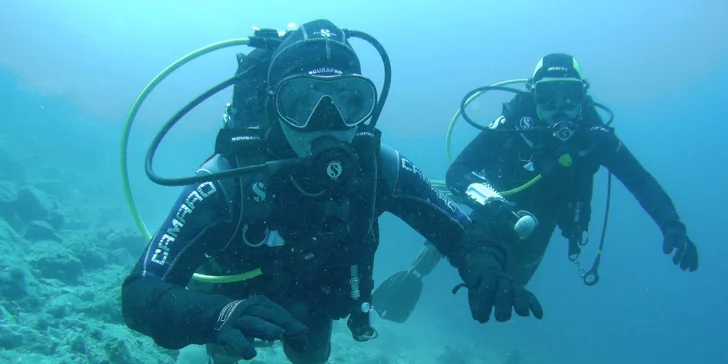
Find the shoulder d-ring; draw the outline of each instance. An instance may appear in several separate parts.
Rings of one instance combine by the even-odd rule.
[[[265,234],[262,240],[258,243],[252,243],[247,239],[248,223],[243,226],[242,234],[242,238],[245,244],[251,247],[257,248],[264,244],[267,241],[270,234],[270,231],[266,225],[265,230]]]

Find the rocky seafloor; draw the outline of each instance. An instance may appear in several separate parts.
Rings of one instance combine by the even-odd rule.
[[[158,347],[148,338],[128,329],[121,320],[120,301],[120,285],[125,276],[146,244],[134,227],[122,200],[122,192],[115,179],[115,165],[73,167],[57,163],[64,157],[56,155],[56,163],[46,163],[42,157],[32,153],[29,146],[13,136],[0,134],[0,271],[0,363],[207,363],[203,348],[195,346],[178,351],[165,350]],[[393,364],[419,363],[458,364],[502,363],[507,357],[492,353],[487,356],[473,346],[424,343],[411,338],[404,340],[395,328],[384,327],[376,343],[364,345],[354,342],[343,324],[337,324],[330,363]],[[250,363],[287,363],[280,348],[276,346],[259,350],[259,356]],[[68,155],[69,160],[83,157]]]

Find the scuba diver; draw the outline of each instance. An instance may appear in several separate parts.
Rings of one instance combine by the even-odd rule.
[[[576,60],[569,54],[555,53],[543,57],[538,63],[531,79],[507,81],[473,90],[465,96],[453,121],[461,114],[468,123],[482,130],[466,147],[447,170],[445,185],[456,202],[475,208],[482,204],[476,188],[487,188],[496,191],[496,197],[533,215],[538,221],[537,226],[530,235],[516,244],[506,266],[506,273],[519,285],[526,286],[540,264],[554,230],[558,227],[568,242],[568,258],[577,265],[585,284],[592,286],[600,280],[597,272],[602,252],[611,192],[607,193],[607,209],[597,256],[591,269],[586,271],[579,261],[581,249],[588,241],[587,233],[590,221],[593,177],[602,165],[608,169],[608,187],[610,192],[612,173],[621,181],[660,228],[664,238],[663,253],[673,255],[673,262],[683,270],[692,272],[698,270],[698,251],[696,245],[691,241],[671,199],[655,179],[639,162],[609,127],[613,116],[610,110],[594,101],[587,92],[589,87]],[[427,241],[409,271],[399,272],[387,279],[374,293],[374,302],[383,318],[396,322],[404,322],[414,309],[422,289],[422,277],[430,273],[442,257]],[[502,114],[486,127],[481,126],[468,117],[465,107],[481,94],[493,90],[516,92],[515,98],[503,105]],[[607,110],[612,115],[606,124],[597,111],[597,107]],[[503,87],[505,84],[526,83],[526,91]]]
[[[276,30],[257,30],[249,44],[257,48],[247,55],[239,54],[236,76],[202,95],[207,98],[227,85],[235,85],[217,140],[215,152],[190,179],[164,179],[153,173],[151,157],[162,136],[158,135],[147,156],[147,175],[158,184],[185,186],[181,195],[122,285],[122,309],[124,321],[132,329],[150,337],[162,348],[179,349],[191,344],[206,345],[210,363],[231,363],[256,357],[256,347],[282,341],[285,355],[292,363],[325,363],[330,355],[333,320],[345,319],[354,339],[361,342],[377,338],[372,301],[374,256],[379,244],[378,216],[387,211],[397,216],[429,240],[457,268],[468,292],[468,303],[475,319],[486,323],[493,312],[500,321],[510,319],[513,310],[521,316],[543,317],[542,307],[534,295],[508,278],[503,271],[517,237],[512,228],[514,216],[505,204],[478,209],[469,217],[431,185],[420,169],[394,149],[380,144],[380,131],[374,128],[389,89],[391,70],[386,52],[375,39],[363,32],[339,28],[327,20],[315,20],[281,35]],[[362,38],[377,47],[385,66],[385,83],[378,101],[375,84],[361,74],[360,60],[348,41],[350,37]],[[187,106],[172,120],[176,121],[194,106]],[[172,126],[172,121],[159,133],[163,134]]]

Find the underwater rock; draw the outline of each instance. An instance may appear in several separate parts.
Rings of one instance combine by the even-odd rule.
[[[0,217],[8,218],[15,215],[14,210],[15,206],[14,206],[17,200],[18,190],[15,184],[8,181],[4,181],[0,180]]]
[[[0,218],[0,256],[9,254],[18,255],[22,254],[22,250],[26,245],[21,236],[17,232],[14,226],[12,226],[6,221]]]
[[[114,263],[125,267],[132,264],[136,261],[136,257],[132,257],[126,249],[117,249],[109,252],[109,261]]]
[[[72,174],[68,170],[68,168],[64,169],[51,166],[41,166],[36,169],[37,176],[41,179],[50,179],[63,181],[68,179],[68,175]]]
[[[11,327],[17,327],[17,325],[2,325],[0,332],[0,347],[6,350],[13,349],[22,346],[24,342],[24,335],[16,330],[11,329]]]
[[[111,254],[105,247],[101,246],[95,238],[95,234],[79,231],[65,230],[63,238],[63,245],[74,253],[75,256],[83,263],[84,269],[99,269],[104,268],[108,265]]]
[[[366,364],[390,364],[390,361],[384,353],[378,353],[377,355],[372,358],[367,360]]]
[[[471,355],[464,350],[460,349],[456,349],[449,345],[445,345],[443,348],[443,352],[439,355],[437,359],[438,363],[447,364],[456,364],[454,363],[463,364],[468,363],[470,359]]]
[[[33,220],[44,220],[49,216],[51,211],[57,207],[56,204],[50,196],[32,186],[27,186],[22,188],[18,191],[17,198],[15,205],[15,212],[25,223]]]
[[[83,264],[73,253],[73,252],[54,241],[40,241],[32,245],[28,260],[31,265],[40,272],[43,278],[48,278],[57,279],[68,284],[77,284],[83,272]]]
[[[99,269],[103,268],[107,266],[109,261],[106,254],[102,251],[97,249],[90,248],[88,249],[79,251],[75,251],[77,257],[83,264],[84,268],[91,269]]]
[[[17,199],[18,190],[15,183],[7,181],[0,180],[0,207],[5,207],[6,205],[10,205],[14,204]]]
[[[59,230],[64,228],[65,224],[65,216],[62,214],[57,210],[52,210],[49,214],[46,220],[46,222],[56,230]]]
[[[42,353],[52,353],[56,346],[54,342],[41,333],[36,331],[27,325],[4,322],[0,322],[0,347],[6,350],[19,349]]]
[[[21,299],[27,295],[26,271],[22,268],[17,266],[5,267],[0,274],[0,297],[10,300],[16,300]]]
[[[72,294],[67,293],[55,297],[51,299],[48,303],[45,308],[45,313],[46,313],[56,319],[61,319],[65,317],[72,316],[77,310],[81,306],[82,302],[79,298]]]
[[[90,302],[95,300],[97,296],[97,292],[95,290],[91,289],[91,290],[83,290],[79,296],[82,300],[86,302]]]
[[[122,285],[124,275],[113,272],[106,277],[100,274],[94,275],[94,281],[104,282],[93,286],[93,294],[84,292],[80,294],[81,299],[87,302],[83,305],[79,306],[79,312],[83,314],[87,317],[91,317],[107,323],[124,325],[121,310],[121,297],[119,289]],[[114,278],[106,278],[112,275],[117,276]]]
[[[64,218],[64,222],[63,227],[66,229],[83,231],[88,230],[92,230],[91,223],[90,219],[85,217],[80,211],[74,211],[66,211]]]
[[[56,179],[39,179],[32,182],[34,187],[47,194],[60,198],[66,197],[69,193],[70,188],[67,184],[60,180]]]
[[[57,235],[52,226],[48,223],[44,221],[30,221],[26,230],[24,237],[31,241],[39,241],[43,240],[52,241],[62,242],[64,240],[59,236]]]
[[[109,249],[113,250],[122,248],[127,251],[131,256],[135,257],[139,256],[146,246],[146,243],[141,235],[136,231],[129,229],[123,229],[119,230],[112,230],[105,238],[108,245]]]
[[[171,364],[175,363],[179,352],[170,350],[160,350],[150,339],[142,337],[119,325],[108,325],[95,323],[84,327],[79,327],[69,333],[65,344],[70,351],[66,356],[70,358],[83,358],[86,362],[99,363],[121,363],[136,364],[148,363]]]

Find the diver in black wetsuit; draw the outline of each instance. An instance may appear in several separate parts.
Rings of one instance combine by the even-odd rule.
[[[243,166],[290,159],[298,161],[273,173],[263,172],[237,177],[227,177],[186,186],[169,214],[122,285],[123,318],[129,327],[153,338],[163,348],[178,349],[191,344],[207,344],[211,363],[230,363],[255,357],[254,342],[282,340],[286,356],[294,363],[325,363],[330,355],[332,321],[345,318],[355,340],[366,341],[377,337],[371,320],[376,308],[371,306],[373,259],[379,243],[378,216],[391,211],[428,239],[458,269],[467,289],[474,318],[485,322],[494,308],[501,319],[509,319],[513,309],[521,316],[543,317],[542,309],[533,294],[516,285],[502,273],[515,237],[512,230],[500,228],[513,223],[506,210],[480,208],[469,218],[451,201],[438,192],[411,161],[379,142],[379,131],[365,122],[381,109],[374,83],[361,76],[359,59],[347,40],[349,33],[326,20],[317,20],[286,34],[270,56],[264,79],[252,86],[264,86],[266,122],[245,128],[235,118],[245,110],[228,109],[226,127],[219,133],[218,142],[243,143],[234,150],[222,148],[198,169],[197,176],[220,174]],[[250,86],[236,84],[236,92]]]
[[[501,190],[514,209],[526,210],[540,221],[533,233],[515,246],[506,267],[506,273],[520,285],[526,285],[540,264],[552,234],[557,227],[568,241],[568,258],[577,263],[582,245],[586,244],[591,212],[593,177],[602,165],[624,184],[659,227],[664,236],[663,253],[673,255],[673,262],[683,270],[694,271],[698,269],[698,252],[695,244],[690,240],[670,198],[658,183],[599,116],[592,98],[587,94],[588,82],[584,80],[577,62],[568,54],[550,54],[541,59],[527,87],[531,92],[521,92],[503,107],[503,112],[464,149],[447,171],[446,184],[454,200],[475,208],[480,205],[468,195],[468,188],[485,183],[497,191]],[[431,245],[426,244],[409,272],[416,272],[417,279],[410,279],[410,286],[418,284],[421,277],[432,271],[441,257]],[[377,306],[410,313],[417,299],[400,299],[411,306],[404,308],[401,303],[374,300]],[[388,291],[412,291],[400,283],[407,281],[401,271],[397,284],[383,284],[381,288]],[[595,266],[588,272],[581,272],[587,284],[594,285],[598,279]],[[396,275],[388,280],[394,282]]]

